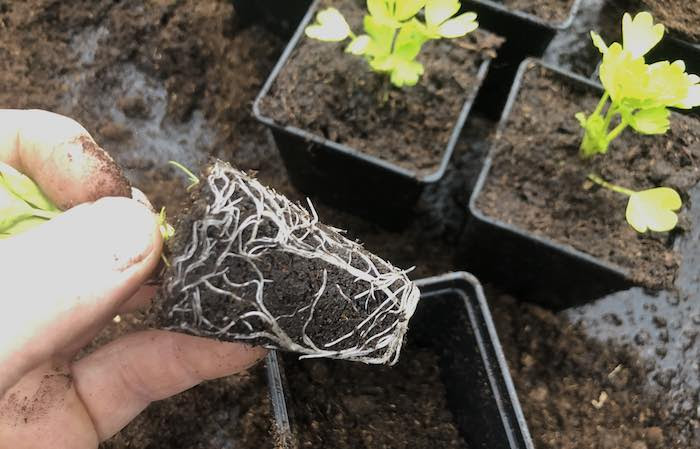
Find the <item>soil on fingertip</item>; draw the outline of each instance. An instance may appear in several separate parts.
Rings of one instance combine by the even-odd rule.
[[[344,52],[345,44],[323,42],[303,36],[259,106],[262,114],[285,126],[290,125],[407,169],[422,177],[434,172],[439,168],[460,112],[468,98],[475,93],[479,83],[477,75],[483,60],[494,56],[501,39],[489,33],[476,31],[463,38],[435,40],[426,43],[417,59],[424,65],[425,73],[415,87],[393,88],[386,76],[372,72],[365,59]],[[344,15],[353,30],[361,30],[366,9],[363,2],[356,0],[340,0],[332,2]],[[319,8],[332,4],[330,0],[324,0]]]
[[[639,135],[628,129],[612,142],[607,153],[585,161],[580,160],[579,152],[582,130],[574,115],[582,110],[588,114],[595,109],[601,93],[587,86],[566,81],[565,77],[534,63],[525,73],[518,95],[500,139],[494,145],[491,169],[476,204],[487,215],[507,224],[574,248],[624,269],[635,283],[654,289],[673,288],[681,257],[674,249],[675,236],[687,227],[682,211],[679,228],[672,232],[638,234],[625,220],[627,196],[598,187],[586,178],[589,173],[595,173],[608,181],[636,191],[663,186],[677,190],[688,207],[688,192],[700,179],[697,162],[700,158],[700,120],[672,112],[670,129],[666,134],[653,136]]]

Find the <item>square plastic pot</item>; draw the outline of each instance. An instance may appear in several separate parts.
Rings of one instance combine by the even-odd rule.
[[[502,3],[490,0],[462,0],[462,11],[476,11],[480,28],[485,29],[505,38],[505,42],[499,49],[497,58],[493,61],[489,73],[477,98],[474,107],[494,120],[498,119],[506,102],[509,90],[519,65],[526,57],[538,57],[542,56],[557,32],[568,29],[571,25],[580,6],[582,0],[575,0],[570,9],[567,18],[561,22],[548,22],[536,16],[520,11],[507,9]]]
[[[482,82],[488,70],[490,60],[485,60],[479,67],[477,79],[458,116],[453,118],[455,124],[437,169],[430,174],[420,175],[395,164],[361,152],[348,146],[331,141],[308,131],[294,126],[285,126],[264,115],[260,109],[260,102],[268,93],[275,80],[304,34],[304,30],[315,14],[318,4],[317,0],[308,11],[254,103],[253,110],[254,116],[269,128],[294,186],[302,192],[335,207],[358,215],[391,229],[400,229],[410,222],[413,208],[425,187],[439,181],[443,176]]]
[[[457,428],[469,447],[495,449],[534,449],[508,369],[481,285],[472,274],[460,272],[420,280],[421,300],[412,321],[407,344],[415,343],[439,348],[450,347],[449,351],[436,351],[441,354],[439,362],[440,376],[447,390],[447,401]],[[268,372],[277,430],[282,449],[298,448],[294,433],[293,410],[288,410],[290,392],[285,382],[284,367],[279,353],[272,353],[268,360]],[[372,373],[372,366],[367,366],[368,376]],[[322,388],[332,388],[332,378],[328,385]]]
[[[551,309],[558,310],[586,303],[610,293],[633,287],[628,271],[568,246],[560,244],[487,216],[477,205],[477,200],[484,186],[491,167],[493,154],[490,150],[477,180],[468,205],[469,218],[462,247],[464,252],[462,265],[483,279],[493,282],[509,292]],[[512,108],[517,98],[524,73],[530,64],[539,64],[568,78],[571,83],[584,85],[602,94],[603,87],[581,76],[567,72],[534,59],[526,59],[520,66],[498,126],[497,134],[505,128]]]

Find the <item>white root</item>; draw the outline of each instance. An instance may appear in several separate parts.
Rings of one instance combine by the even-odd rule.
[[[304,358],[326,357],[358,361],[370,364],[393,364],[397,362],[408,324],[419,299],[419,289],[408,279],[407,271],[398,269],[341,235],[339,230],[320,224],[313,206],[309,203],[311,213],[225,163],[217,161],[208,172],[206,184],[213,197],[204,214],[192,223],[191,234],[183,252],[171,261],[170,277],[166,281],[166,292],[171,300],[168,317],[176,328],[198,335],[229,339],[264,341],[267,347],[297,352]],[[265,304],[265,292],[272,282],[266,278],[260,267],[261,257],[272,252],[283,252],[297,257],[317,260],[346,273],[354,279],[357,289],[349,294],[330,280],[326,268],[319,276],[323,280],[317,292],[291,313],[274,316]],[[350,332],[334,325],[329,341],[313,341],[306,329],[316,326],[314,319],[322,297],[326,301],[337,301],[337,310],[350,308],[364,319]],[[206,298],[215,298],[218,305],[228,301],[246,304],[246,312],[237,317],[226,317],[225,323],[215,323],[215,316],[205,316],[205,311],[213,309],[202,302]],[[239,282],[232,282],[229,265],[233,259],[241,259],[250,266],[254,278]],[[280,324],[280,320],[300,315],[304,324],[301,338],[292,338]],[[235,326],[248,332],[232,332]],[[244,213],[243,205],[255,212]]]

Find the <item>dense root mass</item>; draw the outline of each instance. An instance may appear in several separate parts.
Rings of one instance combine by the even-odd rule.
[[[376,364],[393,363],[397,361],[410,318],[419,298],[418,288],[408,279],[407,273],[363,249],[361,245],[342,236],[339,230],[321,224],[309,202],[311,213],[224,162],[217,162],[209,168],[190,209],[180,221],[171,248],[174,253],[158,303],[159,324],[169,329],[226,340],[244,340],[274,348],[301,353],[303,357],[330,357]]]

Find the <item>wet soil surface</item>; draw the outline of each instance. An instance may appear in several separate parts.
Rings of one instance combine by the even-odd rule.
[[[700,157],[700,121],[689,116],[673,113],[671,119],[671,129],[662,136],[642,136],[628,130],[614,140],[605,156],[583,161],[579,158],[580,126],[574,116],[578,112],[592,113],[599,101],[601,93],[533,63],[525,74],[506,126],[492,153],[493,162],[483,189],[477,200],[477,207],[489,217],[592,255],[627,270],[634,281],[648,288],[672,288],[679,264],[679,254],[673,250],[676,233],[647,233],[641,235],[629,226],[624,217],[628,197],[597,186],[587,179],[588,173],[596,173],[604,179],[635,191],[664,186],[678,190],[687,206],[688,192],[700,179],[700,169],[696,162]],[[682,216],[680,229],[684,229]]]
[[[284,46],[279,39],[259,26],[239,27],[229,4],[220,0],[139,2],[31,0],[16,2],[0,1],[0,107],[40,107],[75,117],[126,169],[126,173],[158,206],[166,205],[175,216],[179,199],[186,197],[181,176],[164,163],[173,157],[197,169],[197,162],[214,154],[246,170],[257,170],[261,180],[296,199],[302,198],[289,184],[284,167],[262,128],[250,117],[251,103]],[[617,293],[587,306],[556,315],[540,313],[528,306],[495,307],[495,323],[510,323],[501,337],[533,437],[541,447],[561,449],[583,431],[589,432],[586,448],[652,448],[661,433],[664,448],[700,447],[699,379],[700,281],[697,267],[700,262],[700,230],[695,230],[679,239],[683,259],[676,285],[679,291],[649,295],[638,289]],[[475,116],[468,123],[443,181],[427,191],[417,207],[417,218],[409,229],[395,234],[316,203],[322,220],[348,230],[351,238],[360,238],[368,249],[388,258],[398,266],[417,266],[412,275],[416,278],[460,268],[454,262],[472,177],[495,124]],[[609,340],[617,345],[612,351],[630,366],[641,367],[633,380],[615,390],[638,400],[626,402],[624,411],[607,399],[601,408],[607,418],[592,421],[591,400],[602,402],[599,390],[584,401],[556,401],[550,419],[542,417],[541,377],[546,375],[546,386],[561,395],[576,395],[575,377],[593,387],[596,381],[607,389],[607,377],[618,365],[597,362],[567,348],[606,350]],[[621,14],[610,22],[603,0],[585,0],[571,35],[559,34],[546,57],[588,76],[594,72],[598,57],[586,33],[610,23],[619,31]],[[128,441],[145,441],[137,434],[168,420],[177,407],[173,405],[148,416],[141,429],[114,448],[134,447]],[[219,389],[192,389],[192,397],[202,404],[218,401]],[[201,410],[189,418],[195,429],[205,429],[215,413]],[[626,432],[631,416],[673,417],[646,421],[633,432]],[[200,433],[208,448],[219,448],[216,434]],[[262,433],[256,443],[247,447],[270,447],[271,439]],[[542,350],[527,350],[530,341],[543,342]],[[699,192],[691,191],[691,203],[700,202]],[[556,343],[560,351],[547,350],[546,343]],[[266,392],[256,390],[257,400],[262,402]],[[616,435],[610,442],[604,435],[606,429]],[[700,222],[691,208],[692,222]],[[567,331],[577,322],[577,333]],[[492,294],[494,305],[502,300]],[[557,395],[545,396],[550,403]]]
[[[483,32],[473,32],[463,38],[434,40],[425,44],[417,60],[424,65],[425,73],[416,86],[400,89],[392,87],[386,76],[371,72],[364,58],[344,53],[345,43],[322,42],[303,36],[260,105],[262,114],[283,126],[291,125],[407,169],[423,177],[437,171],[461,110],[466,100],[475,94],[478,84],[477,72],[485,58],[495,56],[494,50],[500,40],[494,36]],[[366,10],[358,0],[323,1],[319,9],[331,3],[342,12],[353,30],[360,34]]]
[[[507,8],[514,11],[521,11],[535,16],[548,23],[555,24],[564,22],[570,15],[574,0],[495,0],[494,3],[501,3]]]

